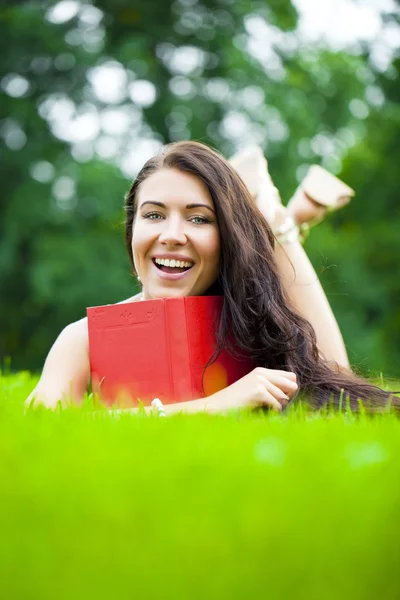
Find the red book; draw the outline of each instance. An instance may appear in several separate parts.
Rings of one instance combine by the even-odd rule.
[[[123,403],[137,404],[139,398],[145,405],[158,396],[164,403],[174,403],[208,396],[231,384],[251,371],[255,365],[250,359],[234,358],[223,350],[215,363],[203,370],[216,348],[216,333],[223,304],[223,296],[194,296],[188,297],[159,299],[88,308],[89,349],[92,378],[95,390],[99,386],[102,399],[112,405],[119,396]]]

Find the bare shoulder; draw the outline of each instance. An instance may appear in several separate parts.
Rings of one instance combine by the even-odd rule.
[[[82,400],[90,380],[90,366],[87,319],[83,318],[66,326],[59,335],[50,350],[45,362],[39,383],[27,399],[28,405],[33,398],[38,403],[53,407],[60,401],[71,398],[78,403]]]
[[[64,328],[59,337],[63,339],[66,344],[68,343],[72,344],[74,343],[78,344],[82,346],[82,348],[88,349],[89,345],[88,330],[88,321],[86,317],[75,322],[71,323]]]
[[[53,345],[46,360],[43,373],[49,372],[49,363],[51,366],[51,371],[55,372],[54,368],[57,364],[57,372],[63,371],[76,370],[86,373],[90,372],[89,363],[89,345],[88,322],[86,317],[66,326],[59,335]]]
[[[89,351],[88,319],[85,317],[75,322],[72,322],[63,329],[52,348],[57,347],[60,351],[68,349],[69,350],[73,350],[78,353],[88,355]],[[115,304],[118,304],[141,301],[141,292],[138,294]]]
[[[88,351],[89,347],[88,321],[87,317],[81,319],[66,326],[60,334],[57,341],[64,343],[62,344],[70,345],[79,344],[79,346]],[[126,303],[137,302],[141,300],[142,295],[141,291],[137,294],[115,304],[122,304]]]
[[[88,318],[85,317],[66,326],[58,338],[65,345],[77,346],[88,353],[89,349]],[[140,301],[141,297],[141,293],[117,303],[115,304],[120,304]]]

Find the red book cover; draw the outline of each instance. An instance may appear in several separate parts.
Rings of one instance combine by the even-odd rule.
[[[110,404],[118,400],[135,405],[139,398],[146,406],[157,396],[164,403],[174,403],[208,396],[229,385],[250,372],[255,366],[250,359],[234,358],[223,350],[215,363],[204,369],[216,346],[216,332],[223,304],[223,296],[194,296],[188,297],[159,299],[88,308],[89,349],[93,388],[98,389],[103,400]]]

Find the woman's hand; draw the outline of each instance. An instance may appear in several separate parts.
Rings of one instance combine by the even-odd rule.
[[[207,398],[207,411],[212,413],[226,411],[232,408],[238,408],[247,407],[254,408],[267,406],[275,410],[280,411],[290,400],[294,396],[298,389],[296,374],[289,371],[261,368],[263,367],[257,367],[248,374],[229,386]]]

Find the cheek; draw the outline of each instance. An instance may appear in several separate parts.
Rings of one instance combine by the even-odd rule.
[[[140,252],[144,245],[145,241],[145,239],[143,235],[143,231],[140,226],[136,225],[135,225],[132,231],[132,236],[131,245],[133,254],[138,254],[136,253]]]
[[[219,234],[212,237],[207,245],[208,262],[209,266],[212,270],[218,269],[219,267],[221,249],[220,244],[220,239]]]
[[[136,270],[138,268],[140,261],[140,257],[142,252],[143,244],[140,228],[134,227],[132,234],[131,246],[133,258]]]

